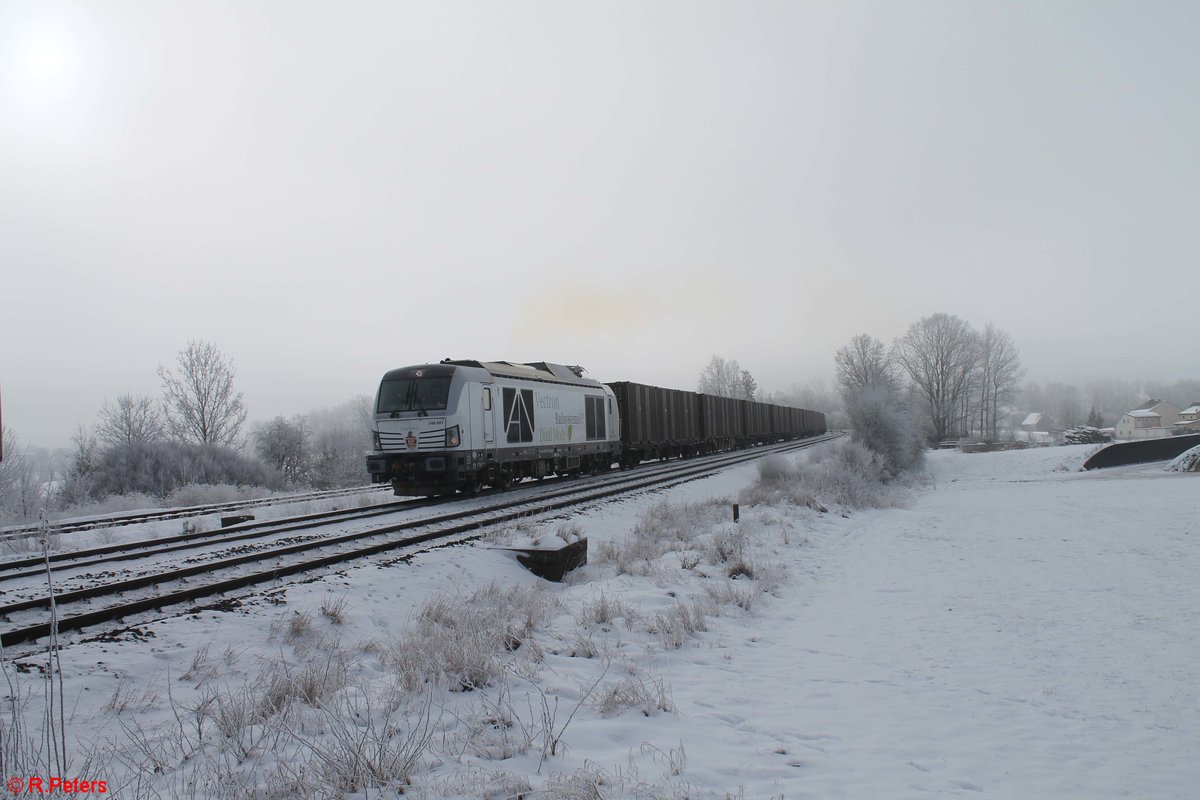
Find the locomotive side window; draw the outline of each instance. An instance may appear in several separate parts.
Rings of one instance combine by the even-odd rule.
[[[483,397],[483,409],[489,412],[492,408],[492,396],[490,387],[485,387]]]
[[[384,414],[416,411],[417,412],[443,411],[447,408],[452,376],[443,377],[399,378],[382,381],[376,413]]]
[[[586,438],[590,440],[606,438],[606,419],[604,413],[605,404],[603,397],[585,397],[585,412]]]

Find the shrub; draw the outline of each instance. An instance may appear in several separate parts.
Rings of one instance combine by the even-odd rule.
[[[89,476],[91,496],[96,500],[111,495],[138,492],[160,498],[168,497],[181,487],[191,484],[229,484],[282,488],[282,479],[259,462],[249,459],[232,449],[218,446],[203,446],[169,442],[154,442],[111,447],[100,454]]]
[[[602,716],[612,716],[630,708],[639,708],[644,716],[650,716],[657,711],[670,712],[675,709],[662,679],[657,677],[640,678],[630,677],[610,685],[603,690],[597,703],[598,709]]]
[[[846,409],[851,421],[855,440],[879,456],[886,476],[890,478],[906,472],[915,472],[923,469],[925,448],[919,424],[909,408],[896,391],[883,386],[865,386],[850,392],[846,399]]]
[[[541,661],[541,650],[531,638],[532,632],[543,624],[558,602],[555,597],[540,589],[515,587],[506,588],[492,584],[465,598],[439,596],[428,601],[418,615],[416,630],[393,648],[388,660],[402,688],[411,690],[425,683],[443,682],[453,691],[471,691],[492,683],[504,672],[504,654],[520,650],[535,662]]]
[[[808,463],[792,467],[789,473],[782,473],[776,466],[768,469],[769,479],[760,479],[743,491],[740,501],[748,505],[786,502],[825,511],[825,503],[852,509],[892,507],[903,505],[905,497],[900,481],[896,481],[883,457],[856,441],[848,441],[813,453]],[[777,477],[781,474],[789,474],[787,478]]]

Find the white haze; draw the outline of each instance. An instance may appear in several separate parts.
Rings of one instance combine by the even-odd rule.
[[[0,6],[0,369],[5,422],[27,442],[58,446],[120,393],[159,394],[157,371],[192,339],[212,340],[233,360],[253,419],[304,412],[369,392],[388,367],[449,357],[578,362],[596,376],[691,388],[712,353],[738,359],[767,391],[831,377],[833,351],[862,331],[888,342],[919,317],[941,311],[1010,331],[1032,379],[1074,381],[1103,376],[1158,380],[1196,377],[1191,342],[1200,201],[1200,7],[1193,3],[718,3],[63,3],[8,2]]]

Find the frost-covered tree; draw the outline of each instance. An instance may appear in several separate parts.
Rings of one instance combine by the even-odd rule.
[[[1017,393],[1020,380],[1023,374],[1018,352],[1009,334],[988,323],[979,341],[979,353],[977,390],[979,394],[978,410],[980,434],[989,441],[995,441],[998,437],[998,421],[1001,406],[1010,403]]]
[[[710,361],[701,372],[698,385],[699,392],[722,397],[735,397],[739,392],[740,374],[741,370],[736,360],[728,361],[719,355],[713,355]]]
[[[42,482],[27,449],[23,447],[12,429],[6,428],[2,431],[4,458],[0,463],[0,518],[11,518],[23,521],[33,520],[45,506],[45,498],[42,488]]]
[[[743,370],[736,359],[727,360],[715,354],[701,373],[698,386],[698,391],[711,395],[744,399],[754,399],[754,395],[757,390],[757,384],[749,371]]]
[[[16,493],[15,489],[23,453],[20,449],[15,433],[10,428],[2,428],[0,432],[0,446],[3,450],[4,459],[0,461],[0,514],[5,515],[11,513],[16,504]]]
[[[1062,427],[1070,428],[1075,426],[1084,420],[1082,395],[1078,387],[1068,384],[1054,382],[1047,384],[1046,391],[1053,398],[1053,402],[1049,410]]]
[[[298,415],[289,420],[280,415],[259,428],[254,434],[257,453],[262,460],[279,471],[289,484],[300,484],[308,479],[312,459],[311,446],[311,432],[306,418]]]
[[[835,375],[843,399],[864,387],[872,386],[895,387],[895,371],[884,343],[865,333],[854,336],[848,345],[840,348],[835,355]]]
[[[740,375],[740,379],[739,383],[741,391],[741,395],[743,399],[754,400],[757,392],[757,383],[749,371],[742,369]]]
[[[242,393],[234,391],[233,383],[236,372],[232,363],[212,343],[192,340],[178,355],[178,373],[160,366],[158,372],[163,385],[164,396],[163,409],[169,431],[178,440],[200,444],[235,445],[247,415]]]
[[[99,440],[110,446],[127,445],[137,443],[158,441],[165,438],[166,430],[159,408],[153,399],[147,396],[135,397],[127,393],[119,396],[115,403],[111,404],[106,401],[101,409],[95,433]]]
[[[366,396],[359,396],[344,404],[310,413],[313,461],[311,483],[318,488],[329,488],[362,485],[366,480],[364,454],[371,449],[372,411],[372,399]]]
[[[909,378],[925,405],[932,428],[934,441],[941,441],[950,434],[961,430],[962,423],[967,419],[980,346],[978,336],[966,322],[956,316],[938,313],[912,324],[906,333],[895,341],[892,351],[893,359]]]

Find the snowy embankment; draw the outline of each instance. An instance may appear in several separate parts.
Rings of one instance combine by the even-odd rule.
[[[571,519],[590,540],[590,563],[561,586],[541,582],[487,543],[435,551],[407,563],[368,563],[229,608],[142,624],[124,642],[76,642],[64,652],[64,683],[76,776],[105,779],[131,796],[394,796],[459,797],[663,797],[906,798],[937,794],[1010,798],[1194,797],[1199,782],[1200,584],[1198,475],[1165,472],[1160,465],[1085,473],[1062,470],[1083,460],[1083,446],[993,454],[932,453],[931,485],[886,496],[897,507],[847,511],[823,496],[809,507],[769,501],[753,465],[653,495],[609,503]],[[27,730],[37,722],[42,681],[10,672],[31,693]],[[564,523],[558,519],[529,525],[548,536]],[[741,523],[731,522],[729,501],[742,500]],[[97,747],[91,765],[80,762],[86,741]]]

